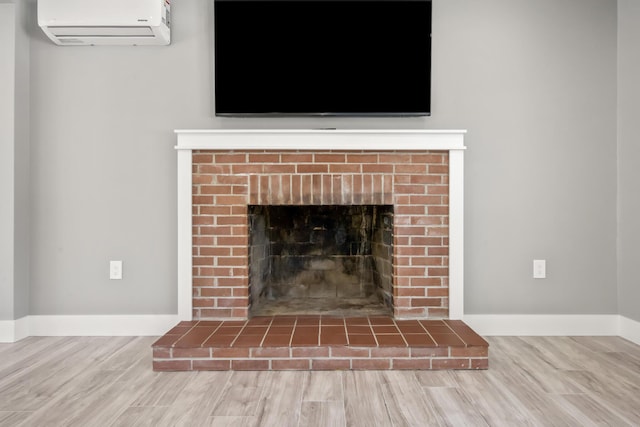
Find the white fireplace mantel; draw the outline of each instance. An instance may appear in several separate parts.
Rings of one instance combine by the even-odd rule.
[[[443,150],[449,152],[449,319],[462,319],[464,312],[464,266],[463,262],[464,234],[464,137],[466,130],[399,130],[285,129],[248,130],[230,129],[208,130],[176,130],[178,158],[177,172],[178,224],[178,315],[181,320],[192,320],[192,150],[298,150],[302,151],[351,150],[378,151],[403,150]]]

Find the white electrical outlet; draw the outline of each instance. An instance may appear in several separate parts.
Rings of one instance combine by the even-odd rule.
[[[109,276],[111,280],[121,280],[122,278],[122,271],[123,265],[121,260],[115,260],[117,261],[112,260],[111,262],[110,260],[110,276]]]
[[[546,278],[546,260],[533,260],[533,278],[542,279]]]

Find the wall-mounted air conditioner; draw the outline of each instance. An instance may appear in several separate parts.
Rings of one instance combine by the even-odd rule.
[[[168,45],[170,41],[170,0],[38,0],[38,24],[49,38],[58,45]]]

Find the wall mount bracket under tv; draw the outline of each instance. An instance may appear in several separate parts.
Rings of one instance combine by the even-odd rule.
[[[214,0],[215,72],[215,107],[217,116],[424,116],[431,115],[431,0]]]

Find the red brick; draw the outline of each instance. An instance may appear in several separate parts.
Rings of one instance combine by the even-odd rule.
[[[425,276],[425,268],[423,267],[396,267],[395,269],[395,273],[396,275],[405,276]],[[433,274],[428,274],[431,275]]]
[[[412,358],[410,359],[392,359],[392,365],[393,369],[404,370],[431,370],[431,358]]]
[[[162,358],[166,359],[171,358],[171,352],[169,348],[165,348],[155,347],[153,349],[153,357],[154,359],[158,358]]]
[[[243,257],[220,257],[220,256],[216,258],[218,266],[241,266],[246,264],[247,260]]]
[[[313,370],[346,370],[350,369],[350,359],[315,359],[311,361]]]
[[[248,238],[245,236],[217,236],[217,244],[224,246],[244,246],[248,245]]]
[[[283,360],[276,360],[271,361],[272,370],[309,370],[311,366],[311,360],[307,359]]]
[[[231,317],[232,312],[230,309],[222,308],[209,308],[205,309],[199,309],[197,313],[197,319],[216,319],[227,318]]]
[[[192,366],[190,360],[153,360],[153,371],[190,371]]]
[[[329,357],[329,347],[292,347],[292,357],[296,358],[297,357],[309,358],[322,357]]]
[[[290,154],[281,154],[281,161],[284,163],[311,163],[313,160],[313,154],[309,153],[294,153]]]
[[[396,226],[394,231],[396,235],[401,236],[422,236],[426,234],[425,227],[421,226]]]
[[[243,307],[239,308],[232,308],[232,312],[231,317],[237,319],[242,319],[244,320],[248,318],[248,308],[246,307]]]
[[[395,173],[400,174],[425,174],[427,171],[427,166],[419,164],[399,164],[395,166]]]
[[[269,360],[231,360],[232,370],[269,370]]]
[[[432,297],[447,297],[449,293],[449,289],[446,287],[432,287],[426,289],[427,293],[427,296]]]
[[[280,155],[278,154],[266,154],[260,153],[262,154],[249,154],[249,163],[279,163],[280,161]]]
[[[331,358],[345,358],[360,357],[364,357],[368,358],[370,353],[369,352],[369,348],[362,348],[348,347],[331,347]]]
[[[422,287],[402,287],[394,286],[394,296],[401,297],[425,297],[425,289]]]
[[[362,173],[385,174],[393,174],[394,166],[391,164],[362,164]]]
[[[223,216],[231,214],[231,208],[228,206],[199,206],[199,213],[202,215]]]
[[[327,173],[329,169],[327,164],[300,164],[296,166],[296,172],[300,174]]]
[[[400,295],[396,294],[394,300],[394,307],[399,308],[407,308],[412,306],[411,303],[412,298],[410,297],[404,297]]]
[[[199,249],[200,255],[205,256],[230,256],[231,254],[231,248],[227,247],[212,247],[201,246]]]
[[[329,164],[329,173],[354,174],[361,173],[361,165],[357,164]]]
[[[264,168],[264,164],[233,164],[231,170],[233,174],[259,174],[263,173]]]
[[[426,211],[425,205],[400,205],[395,207],[395,213],[398,217],[398,215],[424,215]]]
[[[434,358],[432,361],[432,369],[436,370],[445,369],[469,369],[470,365],[470,360],[465,358],[458,358],[454,359],[452,358],[444,359],[440,359]]]
[[[448,152],[436,153],[432,153],[431,152],[424,154],[412,154],[411,158],[413,163],[438,164],[445,163],[448,156]]]
[[[449,231],[448,227],[429,226],[428,228],[427,226],[427,235],[432,236],[448,236]]]
[[[215,158],[213,159],[212,163],[218,164],[225,163],[244,163],[246,160],[246,154],[242,153],[221,153],[223,154],[217,153],[219,154],[215,154]]]
[[[213,225],[214,223],[214,217],[210,216],[205,216],[202,215],[198,216],[194,216],[192,220],[192,224],[195,225]]]
[[[480,358],[482,359],[471,359],[471,369],[488,369],[489,367],[489,360],[485,358]]]
[[[447,256],[449,252],[449,251],[448,247],[431,247],[427,248],[427,254],[431,256]]]
[[[201,265],[210,266],[214,264],[214,257],[192,257],[192,262],[194,266],[199,266]]]
[[[199,226],[199,235],[207,235],[226,236],[231,234],[232,228],[229,226]]]
[[[441,208],[443,204],[443,200],[442,196],[438,195],[411,195],[409,198],[409,205],[418,205],[422,206],[427,205],[427,212],[429,212],[428,208],[436,206]],[[444,214],[446,215],[448,213],[448,209]],[[443,215],[441,213],[437,215]]]
[[[215,204],[220,205],[234,205],[247,204],[247,197],[244,195],[215,195]]]
[[[200,308],[211,308],[215,307],[215,303],[216,299],[214,298],[207,299],[201,298],[193,298],[193,307]]]
[[[330,153],[329,154],[323,153],[316,153],[314,156],[314,161],[317,163],[344,163],[346,160],[346,154]]]
[[[410,175],[410,182],[416,184],[443,184],[443,176],[441,175],[413,174],[415,175]]]
[[[200,153],[194,152],[192,156],[192,162],[193,164],[206,163],[210,164],[213,163],[213,155],[210,153]]]
[[[447,165],[429,165],[428,168],[428,173],[431,174],[448,174],[449,170],[449,166]]]
[[[247,217],[245,216],[232,216],[228,215],[230,216],[217,216],[216,219],[216,224],[219,225],[247,225]]]
[[[379,358],[386,357],[391,358],[410,357],[410,349],[407,347],[381,347],[377,348],[371,348],[371,358]]]
[[[448,276],[448,267],[431,267],[433,268],[428,268],[428,276]]]
[[[228,288],[214,287],[204,287],[200,289],[200,297],[228,297],[232,296],[232,289]]]
[[[197,166],[197,172],[204,174],[210,174],[214,175],[223,174],[227,174],[231,172],[231,165],[227,164],[224,165],[220,164],[201,164]]]
[[[232,193],[232,186],[226,185],[201,185],[200,188],[200,194],[205,195],[217,195],[221,194],[223,195]]]
[[[423,256],[426,254],[426,249],[425,247],[417,246],[399,246],[395,248],[395,255],[398,256],[408,255]]]
[[[391,360],[386,358],[382,359],[352,359],[352,369],[365,370],[386,370],[390,369],[391,365]]]
[[[248,286],[248,279],[243,277],[217,277],[217,286],[238,287],[244,287]]]
[[[415,298],[415,297],[411,299],[411,306],[414,307],[427,307],[440,306],[441,304],[441,298]]]
[[[432,206],[427,206],[427,211],[428,215],[448,215],[448,210],[449,210],[448,206],[438,206],[434,205]]]
[[[173,348],[173,358],[206,358],[210,357],[210,348],[197,348]]]
[[[288,358],[290,354],[290,348],[286,347],[276,348],[270,348],[255,348],[251,349],[251,357],[256,358]]]
[[[220,307],[242,307],[247,305],[247,299],[245,298],[218,298],[217,301],[217,306]]]
[[[377,163],[378,161],[378,155],[376,154],[354,154],[348,153],[347,156],[347,162],[350,163],[364,164],[367,163]]]
[[[228,359],[237,358],[248,358],[250,355],[250,348],[246,347],[237,347],[231,348],[223,347],[221,348],[213,348],[212,352],[214,358],[230,358]]]
[[[480,346],[474,346],[470,347],[451,347],[451,357],[488,357],[488,347]]]
[[[419,317],[426,317],[426,313],[425,308],[410,308],[394,307],[394,314],[396,318],[403,319],[409,319]]]
[[[227,359],[215,359],[211,360],[193,360],[193,370],[200,370],[207,371],[205,370],[216,371],[223,371],[230,370],[231,365],[231,361]]]
[[[233,296],[236,297],[248,297],[249,292],[248,287],[235,287],[237,288],[233,288]]]
[[[444,318],[448,317],[449,311],[447,307],[446,306],[442,308],[432,307],[427,308],[427,317],[434,318]]]
[[[410,220],[411,220],[411,225],[417,225],[438,226],[443,226],[444,218],[440,216],[429,216],[423,215],[421,216],[412,216]]]
[[[214,200],[214,197],[209,195],[207,196],[199,196],[196,195],[192,196],[192,203],[195,205],[212,205]]]
[[[441,278],[423,277],[412,277],[411,280],[411,286],[418,287],[441,286]]]

